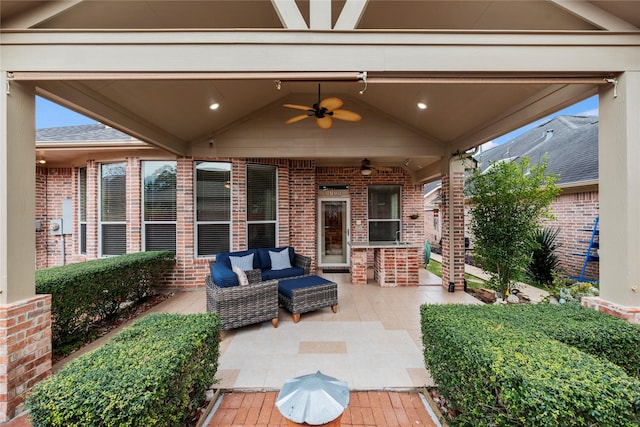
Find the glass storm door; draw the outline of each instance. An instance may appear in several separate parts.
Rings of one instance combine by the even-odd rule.
[[[330,267],[328,266],[344,267],[349,265],[350,257],[348,242],[349,240],[349,210],[350,208],[349,199],[319,199],[319,218],[318,222],[319,226],[318,240],[319,244],[319,266]]]

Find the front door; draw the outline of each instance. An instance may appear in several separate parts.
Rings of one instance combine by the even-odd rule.
[[[350,202],[348,198],[321,198],[319,201],[319,215],[318,222],[319,226],[318,235],[318,254],[318,267],[348,267],[350,260],[350,253],[348,245],[350,232],[349,223]]]

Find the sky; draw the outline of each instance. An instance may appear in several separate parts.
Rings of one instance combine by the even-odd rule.
[[[37,97],[36,102],[36,129],[55,127],[71,126],[97,123],[96,121],[58,105],[43,98]],[[496,145],[500,145],[513,139],[519,135],[558,115],[581,115],[598,116],[598,96],[594,96],[555,113],[493,140],[483,145],[481,150],[486,150]]]

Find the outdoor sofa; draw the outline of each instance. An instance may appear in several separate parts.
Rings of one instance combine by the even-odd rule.
[[[244,251],[218,253],[215,260],[210,263],[211,272],[206,279],[207,311],[217,313],[221,321],[221,330],[227,330],[268,320],[272,321],[273,326],[277,327],[279,306],[278,285],[279,279],[309,275],[312,258],[295,253],[294,247],[282,247],[280,248],[268,248],[252,249]],[[246,277],[246,284],[240,284],[239,275],[244,276],[233,270],[232,260],[236,266],[243,265],[242,271]],[[285,250],[288,265],[285,258]]]

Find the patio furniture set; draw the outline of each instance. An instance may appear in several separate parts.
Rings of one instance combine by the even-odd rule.
[[[330,306],[333,312],[337,313],[337,284],[326,279],[310,273],[311,258],[296,253],[293,247],[282,248],[264,248],[233,252],[223,252],[216,255],[216,260],[210,263],[211,274],[206,277],[207,311],[217,313],[220,318],[222,331],[269,320],[277,328],[279,308],[281,305],[292,314],[294,322],[298,323],[301,314]]]

